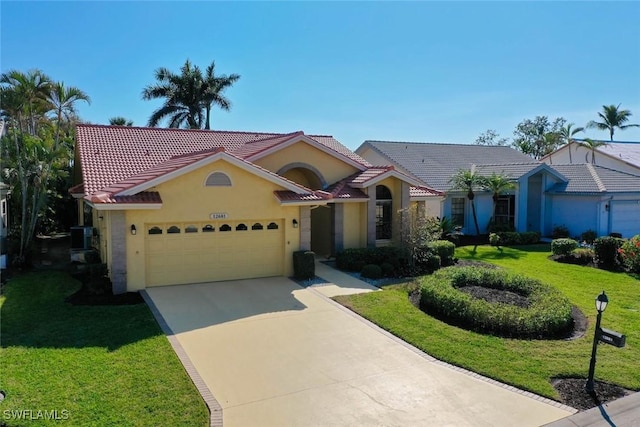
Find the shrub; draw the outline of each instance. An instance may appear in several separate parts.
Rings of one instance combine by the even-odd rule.
[[[624,241],[623,239],[608,236],[597,238],[594,242],[595,261],[599,269],[600,268],[610,270],[614,270],[620,267],[621,263],[621,256],[618,251],[621,247]]]
[[[572,239],[566,238],[562,238],[558,239],[552,240],[551,247],[553,255],[567,256],[571,254],[571,252],[579,246],[578,242]]]
[[[396,271],[396,267],[395,266],[387,262],[385,262],[380,265],[382,271],[382,275],[385,277],[392,277],[395,275]]]
[[[494,234],[498,235],[497,236],[497,240],[501,246],[511,246],[533,244],[537,243],[540,239],[540,232],[499,232]],[[490,239],[491,241],[491,234]]]
[[[576,264],[581,265],[588,265],[594,262],[594,250],[587,248],[577,248],[571,254]]]
[[[489,238],[489,242],[491,246],[500,246],[500,236],[496,233],[490,233]]]
[[[315,275],[315,253],[311,251],[303,251],[295,251],[293,254],[293,259],[294,275],[295,279],[300,280],[305,280],[313,278]]]
[[[571,303],[561,292],[551,286],[521,275],[515,275],[502,270],[495,270],[469,267],[457,268],[449,267],[420,279],[421,289],[421,308],[425,311],[473,330],[508,337],[537,338],[555,338],[568,332],[573,324]],[[510,291],[528,298],[530,305],[526,308],[504,303],[493,303],[476,298],[458,289],[464,286],[477,286]]]
[[[558,225],[553,228],[552,233],[552,239],[567,238],[571,235],[570,234],[568,228],[564,225]]]
[[[538,243],[540,240],[541,236],[540,232],[534,231],[530,231],[526,232],[520,233],[521,239],[521,241],[523,245],[534,244]]]
[[[375,264],[368,264],[363,267],[363,268],[361,272],[362,277],[373,279],[378,279],[382,277],[382,271],[381,267]]]
[[[428,247],[432,252],[440,257],[442,267],[449,266],[454,264],[455,244],[449,241],[445,240],[437,240],[437,241],[429,243]]]
[[[588,244],[593,244],[593,243],[597,237],[597,233],[594,231],[589,229],[581,234],[581,241],[583,241],[587,243]]]
[[[618,252],[622,258],[622,262],[629,272],[636,273],[640,273],[640,235],[636,235],[629,240],[624,242]]]
[[[434,253],[432,249],[428,246],[421,246],[415,250],[415,265],[418,272],[425,273],[431,273],[437,270],[441,267],[441,260],[440,256]]]
[[[399,248],[393,247],[380,247],[378,248],[364,248],[346,249],[336,254],[336,265],[339,269],[349,271],[360,272],[365,265],[370,264],[380,265],[385,262],[391,264],[397,269],[403,264],[402,257],[402,252]]]

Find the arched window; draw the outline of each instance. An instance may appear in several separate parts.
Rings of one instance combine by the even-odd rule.
[[[271,222],[267,227],[268,230],[277,230],[279,228],[277,224],[273,222]]]
[[[255,223],[252,227],[252,230],[263,230],[263,225],[259,223]]]
[[[172,226],[167,229],[167,234],[179,234],[181,231],[179,227],[177,226]]]
[[[202,227],[202,231],[205,232],[214,232],[215,230],[214,226],[210,224],[206,224],[206,225]]]
[[[384,185],[378,185],[376,188],[376,239],[381,240],[387,240],[392,238],[392,195],[390,190]]]
[[[163,231],[160,227],[154,226],[155,227],[151,227],[148,231],[148,234],[151,235],[162,234],[163,232]]]
[[[229,224],[225,224],[219,227],[219,231],[223,232],[230,231],[232,230],[231,226],[227,225]]]
[[[232,185],[229,176],[222,172],[214,172],[209,175],[206,180],[205,186],[214,186],[229,187]]]
[[[247,226],[243,223],[236,225],[236,231],[246,231],[248,230]]]
[[[198,231],[198,227],[194,225],[189,225],[185,227],[185,233],[197,233]]]

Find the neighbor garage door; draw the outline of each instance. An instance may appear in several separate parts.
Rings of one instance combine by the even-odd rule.
[[[283,260],[284,242],[282,220],[227,221],[200,223],[177,223],[149,224],[145,225],[146,253],[146,278],[147,286],[158,286],[251,278],[283,275]]]
[[[640,201],[611,201],[611,232],[621,233],[624,237],[629,238],[637,234],[640,234]]]

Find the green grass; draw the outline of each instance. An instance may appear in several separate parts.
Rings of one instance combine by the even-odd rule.
[[[605,289],[610,302],[603,316],[602,327],[615,330],[627,335],[626,347],[621,349],[606,345],[599,345],[595,376],[597,380],[603,380],[636,390],[640,390],[640,280],[623,273],[614,273],[581,266],[557,263],[546,258],[550,255],[549,244],[499,249],[490,246],[456,248],[456,257],[463,259],[471,259],[494,263],[517,273],[521,273],[550,284],[561,290],[589,319],[589,329],[584,337],[572,341],[558,340],[521,340],[500,338],[467,331],[447,324],[423,313],[408,301],[406,285],[391,286],[380,292],[337,297],[336,300],[387,330],[436,358],[526,390],[554,399],[560,398],[549,382],[552,377],[587,377],[596,313],[594,299]]]
[[[32,410],[34,417],[40,411],[58,410],[58,415],[67,414],[69,420],[44,422],[38,419],[36,425],[127,426],[173,425],[203,426],[208,424],[208,410],[146,305],[122,306],[74,306],[64,303],[64,298],[79,289],[79,283],[63,272],[49,271],[30,273],[15,277],[6,286],[0,301],[1,318],[0,387],[8,396],[0,404],[0,423],[5,422],[10,426],[34,425],[33,421],[9,419],[6,411]]]

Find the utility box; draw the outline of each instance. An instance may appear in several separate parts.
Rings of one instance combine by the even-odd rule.
[[[599,340],[607,344],[609,344],[619,348],[625,347],[626,336],[618,332],[609,329],[601,328],[599,336]]]

